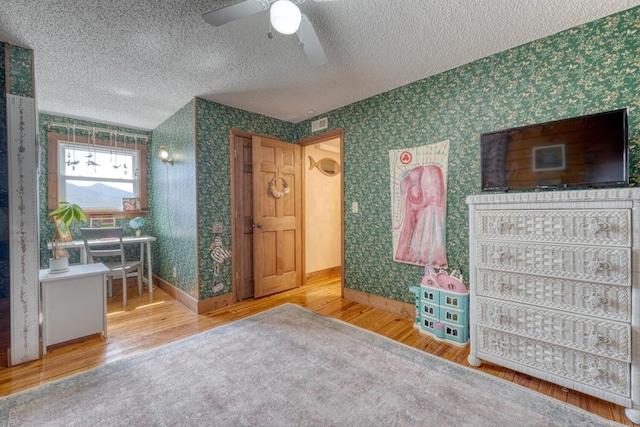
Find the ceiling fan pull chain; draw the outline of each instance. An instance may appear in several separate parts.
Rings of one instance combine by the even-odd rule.
[[[269,24],[269,30],[267,34],[268,39],[273,39],[274,35],[272,31],[271,19],[268,20]]]

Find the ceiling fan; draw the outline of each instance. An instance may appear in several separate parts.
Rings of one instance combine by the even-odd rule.
[[[306,15],[302,14],[297,5],[302,4],[306,0],[244,0],[234,4],[202,14],[203,19],[208,23],[214,26],[219,26],[270,9],[270,23],[275,30],[283,34],[297,34],[299,41],[309,61],[312,66],[321,66],[327,62],[327,58],[313,26],[311,22]],[[269,32],[269,38],[273,38],[273,34]],[[313,0],[317,2],[332,0]]]

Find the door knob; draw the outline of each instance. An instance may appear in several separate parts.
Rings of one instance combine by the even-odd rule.
[[[263,224],[261,223],[255,223],[257,224],[253,224],[253,228],[262,228]]]

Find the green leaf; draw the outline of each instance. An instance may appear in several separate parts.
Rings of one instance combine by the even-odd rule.
[[[48,214],[55,219],[59,219],[63,221],[67,226],[74,220],[79,221],[87,221],[86,216],[82,209],[79,205],[71,203],[64,201],[59,201],[59,207]]]

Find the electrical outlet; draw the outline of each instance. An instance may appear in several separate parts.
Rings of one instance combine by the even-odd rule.
[[[177,269],[175,266],[173,269],[173,278],[177,278]]]

